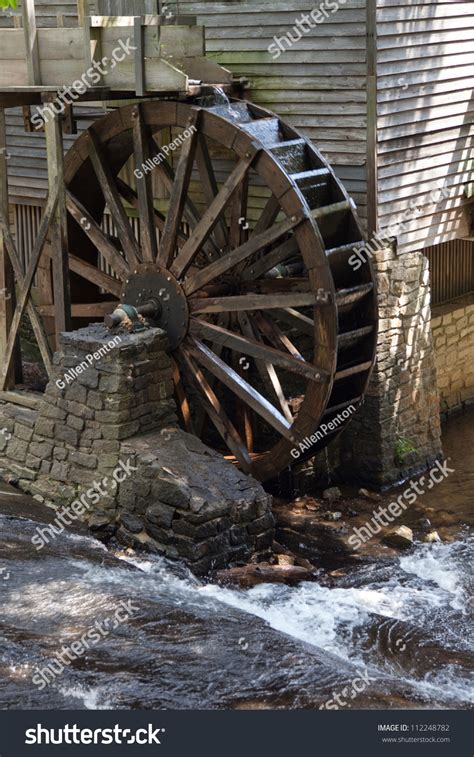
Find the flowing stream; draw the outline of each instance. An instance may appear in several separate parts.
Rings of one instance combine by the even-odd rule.
[[[473,541],[465,524],[469,504],[472,510],[474,423],[472,413],[450,420],[445,430],[445,449],[457,471],[429,495],[431,507],[441,507],[452,524],[451,538],[441,543],[419,544],[410,552],[361,564],[336,580],[326,577],[294,587],[264,584],[248,590],[227,588],[197,580],[183,568],[162,559],[111,551],[86,534],[65,533],[38,553],[30,542],[36,528],[51,517],[47,510],[9,486],[0,487],[0,707],[33,709],[208,708],[468,708],[473,704],[472,651],[469,646]],[[88,639],[80,653],[72,654],[73,642]]]

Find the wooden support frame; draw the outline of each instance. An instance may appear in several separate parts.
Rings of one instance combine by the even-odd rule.
[[[136,95],[141,97],[146,94],[145,68],[144,51],[144,29],[142,25],[142,21],[140,16],[134,16],[134,29],[133,42],[135,49],[134,53],[135,61],[135,85]]]
[[[0,374],[4,380],[4,386],[9,389],[14,386],[16,379],[21,380],[21,363],[18,352],[18,344],[16,343],[15,355],[13,364],[8,365],[5,360],[8,337],[15,307],[15,285],[13,271],[7,252],[4,233],[0,226],[0,366]],[[8,155],[6,145],[6,131],[5,110],[0,107],[0,213],[8,219],[9,210],[8,201],[8,180],[7,165]]]
[[[367,0],[366,19],[367,36],[366,40],[367,48],[367,160],[366,164],[367,170],[367,233],[369,240],[378,230],[378,159],[377,136],[377,24],[377,0]]]
[[[66,198],[64,180],[64,154],[62,128],[62,120],[59,115],[56,114],[45,122],[45,130],[48,166],[48,179],[50,196],[57,194],[57,201],[51,217],[51,242],[53,262],[53,287],[55,311],[56,347],[59,343],[59,333],[71,329],[71,304],[69,274]]]
[[[26,55],[28,78],[29,85],[41,85],[41,76],[38,41],[37,35],[35,11],[35,4],[34,0],[23,0],[22,4],[23,18],[23,25],[25,37]]]
[[[83,28],[85,25],[85,19],[90,16],[89,0],[77,0],[77,4],[78,26]]]
[[[100,77],[97,86],[103,86],[104,78],[100,65],[94,66],[94,64],[100,64],[103,58],[102,51],[101,33],[99,28],[93,26],[91,20],[90,15],[83,18],[85,67],[95,66],[96,74]]]

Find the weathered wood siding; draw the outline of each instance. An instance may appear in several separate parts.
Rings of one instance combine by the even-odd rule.
[[[35,4],[37,24],[38,27],[57,27],[57,15],[61,13],[64,17],[64,26],[77,26],[77,0],[49,0],[49,2],[43,2],[40,0],[36,0]],[[0,12],[0,27],[13,27],[13,16],[21,16],[21,0],[18,0],[18,8],[14,11]]]
[[[275,60],[267,50],[276,37],[282,38],[293,30],[296,20],[321,4],[301,0],[232,0],[228,2],[215,2],[211,0],[179,1],[180,12],[196,15],[199,23],[205,24],[208,56],[240,77],[246,77],[251,83],[249,99],[274,111],[314,141],[331,163],[357,204],[361,217],[366,218],[366,39],[365,0],[349,0],[314,29],[310,31]],[[174,10],[177,4],[170,1],[170,5]]]
[[[377,94],[378,212],[380,228],[396,231],[401,252],[421,249],[469,234],[469,182],[473,182],[474,68],[474,3],[470,0],[409,0],[377,0]],[[404,227],[397,227],[397,221],[404,221]]]

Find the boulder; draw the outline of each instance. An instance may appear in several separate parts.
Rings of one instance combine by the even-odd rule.
[[[413,532],[408,526],[401,526],[386,534],[383,538],[383,541],[388,545],[396,548],[405,549],[409,548],[413,546]]]
[[[340,489],[337,487],[330,487],[323,492],[323,499],[331,502],[341,498],[342,495]]]
[[[436,530],[431,531],[425,535],[423,540],[426,544],[427,543],[441,542],[441,538]]]

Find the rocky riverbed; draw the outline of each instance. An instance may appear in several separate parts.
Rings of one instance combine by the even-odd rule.
[[[85,532],[63,533],[39,552],[30,543],[38,525],[52,519],[52,513],[7,485],[0,492],[0,708],[231,708],[466,708],[472,706],[470,624],[472,541],[469,532],[473,485],[473,414],[452,418],[445,429],[445,453],[455,471],[421,495],[387,530],[403,526],[413,532],[405,547],[387,545],[383,529],[351,554],[340,546],[382,506],[386,507],[399,496],[398,491],[381,496],[344,490],[290,503],[277,501],[278,520],[277,543],[268,558],[269,567],[296,574],[290,585],[272,582],[264,563],[252,566],[257,578],[242,588],[239,580],[223,584],[194,577],[186,569],[159,556],[148,556],[98,541]],[[310,538],[333,547],[319,550],[319,558],[311,565],[303,553]],[[286,546],[284,530],[298,535],[292,551]],[[426,541],[427,534],[437,530],[440,541]]]

